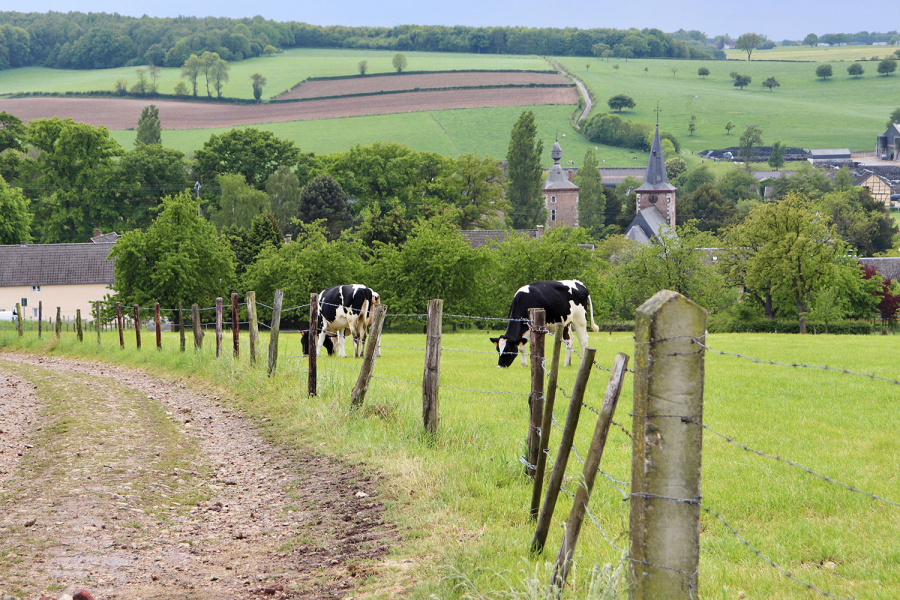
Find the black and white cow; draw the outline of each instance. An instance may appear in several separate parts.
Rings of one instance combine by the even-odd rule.
[[[337,348],[339,357],[346,358],[344,332],[348,331],[353,339],[355,348],[354,357],[362,357],[368,326],[372,323],[374,309],[380,302],[380,296],[367,286],[356,284],[330,287],[322,291],[318,298],[318,329],[319,333],[317,353],[321,353],[322,346],[329,332],[337,334]]]
[[[564,337],[566,348],[565,367],[571,364],[572,343],[567,334],[570,328],[574,330],[583,352],[588,345],[587,318],[590,314],[591,330],[600,331],[594,322],[592,302],[588,290],[582,282],[575,280],[564,280],[560,281],[540,281],[531,283],[522,287],[516,292],[511,305],[506,333],[497,338],[491,338],[499,353],[498,367],[508,367],[513,363],[518,352],[522,350],[522,365],[526,364],[524,353],[524,344],[528,342],[529,324],[529,309],[540,308],[545,310],[547,325],[560,324],[564,325],[566,330]]]
[[[301,330],[301,340],[302,354],[306,357],[309,353],[309,335],[308,337],[309,330],[307,325],[307,329]],[[329,356],[334,354],[334,345],[332,339],[337,334],[328,334],[325,339],[323,345]]]

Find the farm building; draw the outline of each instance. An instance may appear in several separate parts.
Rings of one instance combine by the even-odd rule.
[[[578,225],[578,204],[580,187],[573,183],[570,179],[573,175],[571,170],[563,170],[560,164],[562,153],[558,140],[554,145],[551,153],[554,163],[549,172],[544,184],[542,192],[544,197],[548,216],[546,226],[549,228],[557,226],[569,226],[573,227]]]
[[[900,281],[900,257],[875,257],[871,258],[861,258],[857,261],[862,265],[875,268],[876,270],[883,278],[894,281]]]
[[[544,229],[543,225],[533,229],[509,230],[461,230],[460,232],[464,239],[469,243],[472,248],[478,248],[485,245],[498,244],[503,242],[509,237],[517,235],[538,239],[542,234]]]
[[[883,204],[886,208],[890,208],[892,191],[891,181],[879,174],[865,169],[863,172],[856,175],[853,180],[854,185],[860,187],[867,189],[875,200]]]
[[[876,141],[876,156],[884,160],[892,160],[896,161],[900,160],[900,124],[895,123],[890,126],[884,134],[877,136]]]
[[[107,259],[119,235],[96,232],[90,243],[0,245],[0,310],[11,310],[18,302],[21,306],[23,319],[37,319],[39,303],[43,306],[43,319],[55,318],[56,308],[60,306],[62,319],[75,319],[77,310],[81,309],[83,318],[89,319],[92,312],[91,302],[102,299],[108,293],[114,281],[114,262]]]
[[[814,149],[809,151],[808,162],[815,166],[824,165],[849,165],[851,162],[851,153],[849,149],[846,148],[842,149]]]
[[[658,237],[663,229],[674,229],[676,222],[676,188],[669,183],[666,171],[663,152],[661,147],[658,123],[656,130],[642,184],[635,189],[636,197],[636,216],[625,232],[627,237],[646,244]]]

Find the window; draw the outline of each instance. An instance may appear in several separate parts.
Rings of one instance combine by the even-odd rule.
[[[550,201],[551,203],[555,203],[557,202],[555,194],[550,196]]]
[[[33,285],[32,288],[32,292],[35,293],[40,293],[41,291],[41,286],[39,285]]]
[[[37,319],[38,317],[39,319],[39,312],[37,308],[34,308],[33,311],[33,318]]]
[[[550,214],[550,220],[552,221],[556,221],[556,209],[551,209]]]
[[[26,307],[27,305],[27,298],[23,297],[22,299],[21,297],[21,305],[22,307]]]

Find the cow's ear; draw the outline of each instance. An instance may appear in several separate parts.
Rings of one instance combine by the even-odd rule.
[[[498,345],[500,338],[498,337],[493,337],[495,338],[490,338],[490,341],[494,343],[495,346]]]
[[[302,331],[301,332],[301,337],[305,338],[307,335],[308,331],[304,330]]]
[[[518,345],[521,346],[522,346],[526,345],[528,340],[525,338],[520,338],[518,341]]]

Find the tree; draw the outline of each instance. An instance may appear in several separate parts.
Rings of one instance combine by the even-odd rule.
[[[725,198],[735,203],[748,200],[759,199],[759,183],[751,173],[737,167],[733,167],[719,177],[718,181],[715,182],[716,187]]]
[[[281,165],[267,179],[265,188],[269,198],[271,212],[277,220],[280,227],[284,233],[296,234],[297,226],[291,221],[299,215],[299,199],[302,186],[298,177],[287,165]]]
[[[512,129],[507,156],[507,197],[510,203],[510,211],[507,217],[509,225],[515,229],[531,228],[546,223],[546,211],[541,193],[541,157],[543,146],[542,140],[535,141],[537,129],[534,113],[529,110],[522,112]]]
[[[818,66],[815,72],[816,76],[825,80],[833,75],[833,70],[831,64],[824,64]]]
[[[634,99],[624,94],[618,94],[609,98],[607,102],[611,110],[615,110],[620,113],[625,108],[633,109],[636,105]]]
[[[755,124],[747,127],[745,131],[741,136],[739,143],[741,158],[747,163],[748,169],[753,157],[753,148],[762,144],[762,131]]]
[[[404,54],[398,53],[393,56],[392,63],[393,67],[397,73],[402,73],[406,69],[407,65],[407,60]]]
[[[759,34],[753,33],[746,33],[739,36],[735,43],[735,47],[746,52],[748,61],[750,60],[752,52],[763,43],[763,39]]]
[[[161,144],[161,125],[159,119],[159,110],[155,105],[151,104],[143,109],[138,122],[137,132],[135,142],[135,146],[147,144]]]
[[[262,95],[263,88],[267,82],[266,78],[259,73],[255,73],[250,76],[252,82],[252,86],[254,98],[258,104],[260,103]]]
[[[229,81],[229,73],[230,67],[225,60],[219,58],[212,63],[209,72],[209,77],[213,81],[213,86],[216,92],[217,98],[222,99],[222,89],[225,83]]]
[[[849,75],[854,78],[860,78],[864,73],[864,68],[859,62],[855,62],[848,66],[847,70]]]
[[[726,134],[726,135],[730,135],[730,131],[735,128],[735,125],[730,121],[729,121],[725,124]]]
[[[736,71],[732,71],[729,73],[729,77],[733,80],[740,74]]]
[[[497,212],[508,208],[508,204],[503,197],[503,174],[498,161],[487,156],[481,157],[466,153],[457,158],[449,183],[450,193],[447,198],[460,210],[459,225],[461,229],[479,228],[490,229],[500,228],[501,222]]]
[[[885,59],[880,61],[876,71],[881,75],[886,76],[893,74],[896,70],[897,64],[896,60],[892,59]]]
[[[368,61],[366,60],[362,60],[360,61],[359,61],[357,66],[359,74],[362,76],[365,76],[368,70]]]
[[[688,124],[689,134],[691,136],[693,136],[693,134],[696,128],[696,116],[692,114]]]
[[[737,74],[734,79],[733,85],[740,88],[742,91],[743,87],[744,87],[749,85],[752,81],[752,76]]]
[[[705,184],[715,184],[715,175],[711,170],[707,164],[702,164],[692,169],[687,170],[677,177],[673,182],[679,190],[679,196],[686,196],[691,194],[701,186]]]
[[[247,183],[259,189],[263,189],[268,178],[280,165],[293,165],[301,154],[292,141],[277,138],[272,132],[251,128],[231,130],[221,135],[214,134],[195,153],[196,171],[202,182],[212,182],[220,173],[237,173],[242,175]]]
[[[709,76],[710,72],[708,68],[704,67],[700,67],[698,70],[698,75],[702,78]]]
[[[811,33],[806,36],[802,42],[802,45],[816,46],[819,40],[817,34]]]
[[[134,95],[142,96],[147,95],[149,87],[147,81],[147,70],[143,68],[138,68],[136,72],[138,79],[137,83],[131,88],[130,93]]]
[[[784,157],[784,147],[779,140],[773,144],[770,157],[767,164],[774,169],[777,170],[784,166],[785,162]]]
[[[113,180],[117,182],[115,199],[120,220],[118,233],[132,229],[145,229],[151,225],[163,197],[177,194],[190,188],[186,173],[186,165],[183,152],[156,144],[142,144],[123,154],[113,169]]]
[[[194,97],[197,97],[198,93],[198,79],[203,68],[203,61],[195,54],[191,54],[187,60],[183,64],[181,68],[181,77],[185,77],[191,82]]]
[[[673,77],[675,77],[677,73],[678,69],[677,67],[671,67],[671,69],[670,69],[673,74]]]
[[[573,182],[580,187],[578,202],[578,225],[588,230],[593,237],[598,238],[602,237],[606,231],[605,211],[606,207],[606,197],[599,169],[598,160],[594,149],[588,149],[585,153],[582,166],[574,178]]]
[[[670,181],[675,179],[687,170],[687,164],[680,156],[674,156],[665,160],[666,174]]]
[[[897,107],[891,114],[886,125],[887,128],[890,128],[893,124],[900,123],[900,107]]]
[[[205,307],[213,304],[216,297],[228,296],[235,282],[234,254],[218,235],[213,225],[198,215],[198,201],[191,197],[190,191],[164,198],[161,211],[147,231],[135,230],[127,232],[120,238],[110,254],[115,260],[115,299],[127,305],[134,304],[145,305],[157,301],[164,307],[174,307],[180,301],[187,306],[195,302]]]
[[[689,220],[697,220],[696,226],[701,231],[717,232],[733,222],[737,217],[737,209],[734,202],[724,197],[712,184],[707,183],[699,186],[688,196],[681,195],[678,201],[678,218],[685,222]]]
[[[174,87],[174,94],[178,99],[183,98],[188,95],[188,89],[186,85],[183,81],[178,81]]]
[[[0,111],[0,153],[8,149],[23,151],[22,143],[26,136],[26,128],[19,118],[4,111]]]
[[[219,208],[210,208],[210,221],[221,231],[230,226],[241,228],[249,227],[254,216],[268,212],[270,208],[268,197],[265,192],[250,186],[240,174],[224,173],[217,176],[216,180],[220,190]]]
[[[0,245],[9,245],[32,241],[30,231],[32,215],[29,209],[29,201],[24,195],[21,189],[10,187],[2,177],[0,177],[0,213],[3,217],[0,221]]]
[[[329,239],[337,239],[343,230],[350,227],[352,223],[349,198],[342,188],[331,176],[323,174],[318,176],[301,189],[297,216],[301,222],[310,223],[323,220]]]
[[[774,76],[770,76],[762,84],[762,86],[767,88],[771,91],[776,87],[780,87],[780,84]]]

